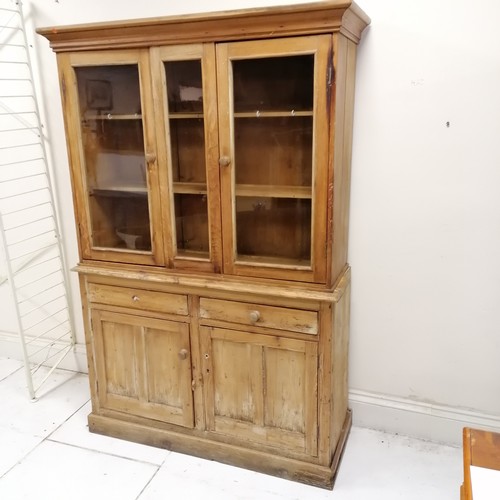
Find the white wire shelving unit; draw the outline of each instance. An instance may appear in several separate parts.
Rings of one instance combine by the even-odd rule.
[[[0,286],[9,286],[13,299],[18,333],[25,367],[27,386],[31,398],[36,400],[43,384],[71,351],[75,344],[73,317],[68,292],[68,281],[47,158],[39,108],[36,98],[30,52],[21,2],[10,0],[0,0],[0,241],[5,261],[0,267],[5,269],[5,276],[0,276]]]

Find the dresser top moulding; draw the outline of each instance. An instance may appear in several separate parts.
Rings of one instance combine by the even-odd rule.
[[[49,39],[51,48],[56,52],[126,48],[135,48],[174,44],[255,39],[339,32],[359,44],[361,33],[371,20],[353,1],[329,0],[319,2],[291,5],[183,15],[76,25],[40,28],[36,32]]]

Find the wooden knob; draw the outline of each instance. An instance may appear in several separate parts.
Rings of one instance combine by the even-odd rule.
[[[249,317],[251,322],[254,323],[256,323],[260,318],[260,312],[256,310],[249,312]]]
[[[139,301],[140,299],[137,295],[133,295],[135,296],[132,296],[132,300],[135,302]]]
[[[227,156],[221,156],[219,160],[219,165],[222,167],[230,166],[229,165],[231,162],[230,158]]]
[[[179,359],[181,360],[185,360],[187,358],[188,352],[186,349],[181,349],[178,354]]]
[[[145,156],[146,162],[149,164],[154,163],[156,160],[156,155],[153,153],[146,153]]]

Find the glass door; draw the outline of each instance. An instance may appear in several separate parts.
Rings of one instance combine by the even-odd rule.
[[[163,264],[162,236],[160,231],[158,201],[159,194],[156,170],[156,159],[151,118],[153,108],[149,72],[148,55],[146,51],[123,51],[118,53],[101,52],[85,54],[70,54],[69,59],[63,59],[63,93],[67,117],[75,126],[69,128],[80,132],[70,142],[75,191],[75,203],[79,204],[78,214],[87,214],[87,218],[78,222],[79,234],[83,257],[103,260],[147,264]]]
[[[220,137],[220,163],[222,183],[222,213],[224,233],[224,259],[225,273],[306,281],[324,282],[326,266],[326,233],[328,149],[328,105],[327,101],[330,36],[318,36],[302,38],[222,44],[217,47],[218,66]]]
[[[216,94],[215,50],[213,44],[152,48],[151,53],[157,120],[156,118],[161,183],[164,188],[162,194],[163,212],[167,221],[164,226],[167,232],[166,244],[169,263],[173,267],[194,269],[202,271],[216,271],[220,270],[221,252],[220,219],[220,188],[219,184]]]

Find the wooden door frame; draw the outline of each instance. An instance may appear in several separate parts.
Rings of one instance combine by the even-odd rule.
[[[220,187],[218,161],[217,94],[216,84],[215,47],[213,43],[174,46],[152,47],[150,51],[154,101],[158,104],[155,108],[155,123],[157,138],[159,172],[162,207],[163,228],[166,236],[165,247],[165,259],[169,266],[179,269],[187,269],[203,272],[220,272],[222,267],[222,244],[220,206]],[[204,116],[205,155],[208,207],[209,243],[209,259],[178,256],[176,248],[174,199],[170,147],[170,131],[168,115],[168,100],[166,96],[166,77],[163,63],[167,61],[187,61],[190,60],[200,60],[201,66]]]
[[[234,167],[221,167],[221,199],[224,258],[224,273],[234,275],[270,278],[309,282],[326,283],[327,275],[327,219],[329,156],[329,127],[330,119],[328,102],[330,97],[332,58],[332,40],[330,35],[319,35],[311,37],[296,37],[292,38],[221,43],[216,45],[217,65],[217,79],[219,102],[219,141],[221,157],[234,158],[234,138],[232,84],[231,60],[315,54],[313,144],[313,161],[311,233],[311,267],[265,264],[252,264],[237,261],[236,242]]]
[[[128,49],[128,50],[63,53],[58,54],[58,62],[68,151],[80,254],[83,259],[92,259],[110,262],[152,265],[163,266],[164,260],[163,239],[160,215],[160,193],[158,187],[158,171],[156,159],[156,142],[154,128],[153,111],[154,107],[151,86],[148,50],[142,49]],[[85,159],[80,125],[81,121],[76,76],[74,68],[78,67],[131,65],[137,65],[138,69],[144,138],[145,162],[147,166],[148,207],[152,248],[151,252],[139,251],[135,252],[119,249],[95,247],[92,243],[92,225],[89,206]]]

